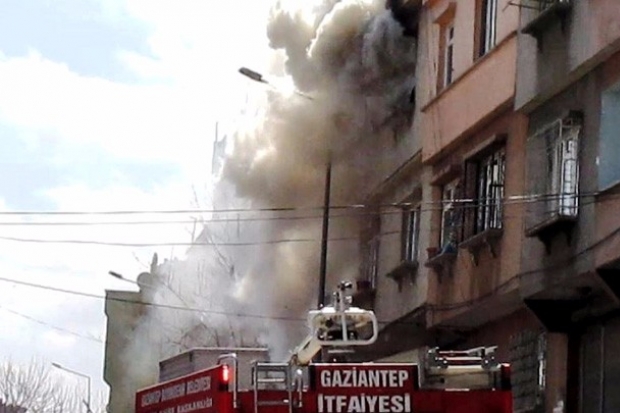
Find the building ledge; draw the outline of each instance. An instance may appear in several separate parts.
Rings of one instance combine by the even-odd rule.
[[[386,277],[390,278],[398,283],[399,292],[402,288],[402,284],[404,280],[408,278],[412,281],[414,280],[419,267],[419,263],[416,259],[415,261],[409,260],[403,260],[394,268],[386,274]]]
[[[444,275],[452,276],[452,268],[457,256],[457,252],[445,252],[436,255],[433,257],[428,259],[425,264],[425,267],[433,269],[440,277],[440,281]]]
[[[571,299],[555,299],[551,300],[547,299],[525,299],[524,303],[536,316],[549,332],[568,332],[574,325],[573,317],[574,313],[587,306],[587,300]]]
[[[447,94],[454,89],[488,60],[489,60],[502,49],[512,40],[516,38],[517,32],[513,31],[497,44],[490,51],[473,62],[471,66],[468,68],[449,85],[438,92],[425,104],[421,108],[421,112],[426,112]]]
[[[548,7],[521,29],[522,33],[530,35],[536,38],[540,50],[542,47],[542,37],[544,33],[554,22],[559,20],[561,24],[563,33],[565,31],[566,21],[567,14],[568,14],[572,7],[572,0],[556,0],[554,4]]]
[[[475,266],[477,266],[479,262],[479,256],[480,252],[483,247],[488,247],[489,251],[494,258],[497,257],[497,244],[503,233],[502,228],[490,228],[475,235],[463,241],[459,245],[460,248],[468,250]]]
[[[552,216],[532,226],[526,230],[526,237],[537,237],[545,246],[547,254],[550,254],[551,244],[554,237],[559,233],[564,233],[567,239],[568,246],[570,245],[572,240],[572,230],[577,221],[577,216],[569,216],[556,213]]]

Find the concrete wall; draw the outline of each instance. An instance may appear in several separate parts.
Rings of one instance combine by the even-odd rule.
[[[106,291],[105,313],[107,317],[104,368],[104,380],[110,388],[108,405],[110,412],[128,412],[133,411],[135,390],[137,385],[126,381],[127,371],[136,367],[128,365],[120,356],[128,346],[131,339],[130,333],[137,324],[146,307],[135,302],[141,302],[143,298],[141,293],[137,292],[117,291]],[[157,376],[153,375],[152,382],[156,382]]]
[[[533,37],[527,34],[519,33],[518,72],[518,90],[516,96],[516,107],[520,109],[527,105],[534,105],[557,92],[607,58],[613,51],[618,49],[620,36],[620,9],[616,0],[580,0],[574,1],[563,28],[559,20],[548,26],[542,34],[540,43]],[[536,11],[522,9],[521,24],[523,27],[535,17]]]
[[[526,122],[523,117],[511,113],[515,89],[517,41],[516,32],[519,22],[519,8],[510,6],[508,0],[500,0],[498,5],[496,46],[480,58],[476,49],[478,1],[466,1],[430,0],[425,2],[420,24],[420,77],[422,152],[422,161],[428,168],[424,192],[424,203],[429,211],[425,220],[429,246],[438,246],[441,223],[440,203],[441,199],[441,186],[449,180],[462,178],[464,162],[493,143],[499,135],[506,135],[506,159],[505,196],[518,195],[523,192],[523,160]],[[493,257],[488,248],[480,248],[477,265],[473,263],[472,256],[466,249],[460,249],[448,275],[442,270],[428,269],[429,302],[434,305],[447,306],[468,301],[492,293],[517,274],[520,268],[520,256],[522,237],[522,206],[515,203],[504,207],[503,233],[495,248],[498,257]],[[441,26],[448,20],[447,15],[451,16],[455,28],[454,55],[454,81],[444,89],[436,87],[442,59]],[[440,324],[472,309],[467,306],[459,306],[459,311],[437,311],[429,317],[429,324]],[[470,317],[469,323],[481,325],[491,318],[487,311],[485,316]],[[514,300],[506,300],[506,306],[496,316],[514,311]],[[516,285],[506,289],[505,293],[515,290]]]
[[[483,57],[475,59],[475,31],[476,1],[450,2],[446,0],[427,1],[421,18],[420,27],[420,91],[422,110],[423,161],[432,161],[437,155],[441,155],[459,140],[479,122],[509,105],[514,94],[517,47],[515,33],[518,23],[518,9],[514,7],[507,7],[508,0],[499,0],[497,23],[498,30],[496,46]],[[444,90],[437,90],[437,78],[440,73],[441,59],[440,24],[441,18],[449,7],[453,7],[455,32],[454,59],[454,82]]]
[[[521,256],[523,237],[523,216],[524,204],[517,202],[508,202],[504,204],[503,221],[503,233],[493,246],[495,258],[487,247],[481,247],[477,254],[478,264],[474,263],[472,253],[464,248],[458,248],[458,254],[449,274],[441,274],[434,271],[429,278],[429,299],[432,303],[442,306],[448,306],[458,303],[466,302],[497,293],[507,294],[519,287],[517,283],[509,283],[519,274],[521,267]],[[470,157],[490,145],[498,135],[505,135],[506,167],[504,188],[506,197],[518,196],[524,192],[524,180],[523,172],[525,120],[522,116],[508,111],[471,136],[460,146],[451,152],[445,162],[456,163],[461,165]],[[472,309],[462,305],[458,311],[441,311],[433,316],[433,323],[440,323]],[[499,316],[502,312],[514,311],[514,303],[506,300],[504,309],[496,309],[501,312],[492,314],[484,312],[480,315],[488,318],[478,320],[470,315],[469,322],[473,325],[485,323],[489,317]],[[440,215],[436,214],[430,238],[438,244],[440,225]],[[437,163],[433,169],[437,174],[432,181],[441,179],[440,172],[446,169],[442,163]],[[435,190],[435,206],[440,200],[440,190]]]
[[[400,282],[386,275],[392,271],[401,263],[401,246],[402,212],[397,208],[385,208],[382,217],[381,233],[383,234],[379,253],[379,270],[375,302],[375,310],[379,319],[383,321],[391,321],[404,315],[418,307],[426,301],[427,284],[427,270],[421,266],[411,272],[409,276],[405,276]],[[407,202],[411,201],[418,202],[422,201],[420,174],[421,174],[421,166],[418,159],[413,164],[399,175],[399,180],[391,186],[390,190],[382,194],[381,203],[385,204]],[[418,241],[418,254],[422,257],[426,242],[424,233],[421,229]]]

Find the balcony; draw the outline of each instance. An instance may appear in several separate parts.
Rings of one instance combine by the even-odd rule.
[[[542,1],[538,1],[538,8],[536,16],[527,24],[522,28],[522,32],[530,35],[536,38],[540,49],[544,32],[552,25],[559,21],[562,27],[562,31],[565,32],[566,19],[568,14],[572,7],[572,0],[546,0]]]
[[[424,163],[432,162],[445,151],[455,145],[476,127],[492,117],[509,108],[514,97],[516,73],[517,39],[515,32],[503,40],[489,53],[477,61],[448,87],[439,93],[422,108],[422,132],[423,140],[422,159]]]
[[[470,254],[474,265],[478,267],[479,261],[479,256],[482,248],[487,247],[490,253],[493,258],[497,257],[497,245],[502,236],[503,232],[502,228],[490,228],[472,236],[463,241],[459,244],[459,248],[466,249]]]

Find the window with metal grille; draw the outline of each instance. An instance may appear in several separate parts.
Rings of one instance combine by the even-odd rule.
[[[578,160],[578,144],[581,125],[569,118],[555,122],[541,133],[545,143],[546,152],[545,163],[547,181],[546,182],[546,194],[541,194],[546,201],[548,213],[568,217],[577,217],[579,202],[578,195],[579,165]]]
[[[465,179],[466,197],[468,201],[465,206],[465,223],[463,236],[465,239],[491,229],[502,229],[502,224],[505,172],[505,149],[501,148],[483,157],[467,161],[466,166],[466,175]]]
[[[419,220],[420,216],[420,206],[412,209],[407,209],[403,211],[402,218],[401,245],[401,260],[414,262],[418,260],[419,244],[419,238],[420,224]]]

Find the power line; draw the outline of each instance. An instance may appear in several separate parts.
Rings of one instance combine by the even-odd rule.
[[[578,199],[596,197],[603,194],[599,191],[576,193],[548,193],[512,195],[499,200],[491,198],[483,198],[469,197],[449,200],[400,202],[369,204],[353,204],[331,205],[329,210],[373,210],[379,208],[401,208],[429,205],[441,206],[447,203],[462,204],[461,207],[471,207],[466,205],[482,201],[505,205],[525,203],[545,202],[569,197]],[[244,208],[218,209],[132,210],[84,211],[0,211],[0,216],[98,216],[121,215],[146,215],[151,214],[155,215],[180,214],[215,214],[238,213],[277,212],[322,211],[325,206],[290,206],[286,207]],[[605,199],[620,197],[620,194],[606,194]],[[275,217],[271,219],[296,219],[293,217]],[[261,220],[265,218],[245,218],[251,220]]]
[[[293,221],[298,220],[316,220],[321,219],[321,215],[307,215],[303,216],[251,217],[224,218],[183,220],[121,221],[72,221],[68,222],[58,221],[0,221],[0,226],[10,227],[73,226],[101,226],[144,225],[194,224],[199,223],[204,225],[212,223],[241,222]],[[567,197],[575,198],[574,195],[559,194],[552,196],[541,196],[527,200],[507,202],[502,202],[495,199],[488,199],[476,198],[446,201],[441,203],[452,203],[451,211],[469,210],[497,206],[501,207],[521,203],[546,202],[563,199]],[[385,204],[384,207],[394,207],[393,211],[379,210],[366,207],[367,212],[332,214],[331,219],[360,218],[364,216],[384,216],[394,214],[400,214],[411,209],[421,212],[442,211],[443,207],[421,208],[420,203],[410,202],[409,203]],[[596,199],[594,195],[582,195],[581,198],[592,198],[591,202],[580,202],[577,208],[594,203],[603,202],[620,196],[620,194],[611,194],[602,199]],[[163,243],[152,246],[163,245],[187,245],[184,243]],[[151,244],[138,243],[138,245],[132,244],[126,246],[150,246]],[[503,219],[519,218],[522,216],[508,216],[504,215]],[[37,241],[24,239],[23,242],[37,242]],[[302,240],[301,242],[313,242],[313,240]],[[87,243],[99,243],[96,241]],[[477,204],[482,201],[483,205]],[[20,238],[15,241],[22,241]],[[259,243],[249,243],[252,245]],[[273,243],[277,241],[269,241]]]
[[[305,319],[297,317],[274,316],[236,312],[231,312],[215,310],[207,310],[193,307],[172,305],[160,303],[156,303],[127,299],[116,297],[107,297],[95,294],[66,289],[0,277],[0,282],[4,282],[51,291],[96,299],[106,300],[130,304],[175,310],[194,312],[232,317],[301,322],[305,322]],[[473,299],[447,304],[424,304],[422,307],[426,309],[438,312],[456,310],[462,308],[469,307],[485,300],[495,295],[516,281],[529,276],[556,269],[562,268],[597,248],[616,235],[620,234],[620,226],[604,237],[578,252],[556,263],[536,269],[522,272],[517,274],[498,286],[488,293]],[[556,280],[551,283],[552,287],[560,284],[560,280]],[[393,321],[381,321],[380,324],[388,324],[393,323]]]
[[[177,246],[184,247],[198,247],[202,246],[225,247],[243,247],[267,245],[273,245],[299,243],[316,243],[322,240],[316,237],[300,238],[288,238],[267,240],[240,242],[219,242],[211,241],[175,242],[171,241],[161,242],[131,242],[109,241],[74,239],[46,239],[4,236],[0,236],[0,241],[4,241],[24,243],[86,245],[141,248],[146,247],[172,247]],[[352,236],[330,237],[328,242],[358,241],[361,239],[359,235]],[[396,230],[378,233],[375,236],[383,237],[402,234],[402,230]],[[512,219],[525,219],[523,214],[517,215],[508,215],[504,214],[502,217],[502,222]],[[593,200],[589,202],[582,202],[579,207],[583,207],[599,201]],[[476,205],[463,205],[463,209],[470,208],[474,209],[480,207]],[[429,228],[430,231],[440,230],[443,227],[440,225]],[[374,213],[370,213],[371,217],[379,215]],[[458,211],[458,207],[452,209]],[[404,211],[400,210],[399,214]]]
[[[19,280],[0,277],[0,282],[12,283],[23,286],[61,293],[101,300],[106,300],[128,304],[140,305],[150,307],[201,313],[231,317],[274,320],[289,321],[306,321],[302,318],[276,316],[272,316],[256,314],[238,313],[216,310],[208,310],[187,306],[181,306],[168,304],[134,300],[117,297],[108,297],[96,294],[45,285]]]
[[[58,326],[35,318],[0,305],[0,309],[4,311],[32,322],[67,334],[84,339],[86,339],[103,345],[104,341],[95,337],[89,336],[70,330]]]

